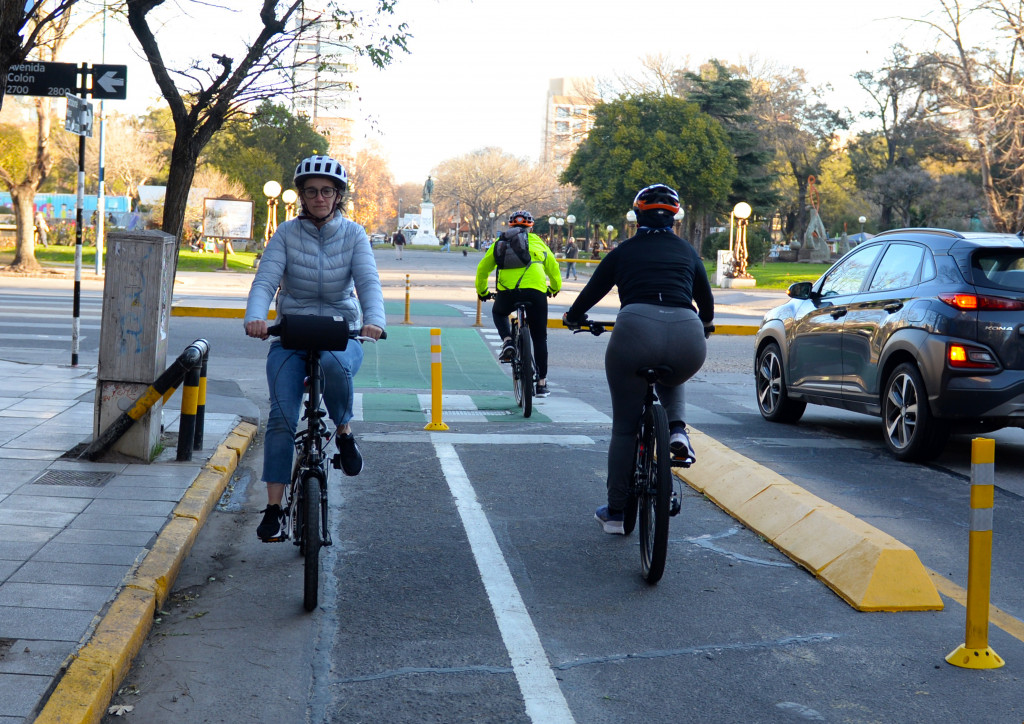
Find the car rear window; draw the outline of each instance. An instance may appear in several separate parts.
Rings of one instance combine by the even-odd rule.
[[[972,259],[972,266],[975,284],[1020,292],[1024,292],[1024,251],[1015,249],[1002,251],[991,251],[987,250],[976,252]]]

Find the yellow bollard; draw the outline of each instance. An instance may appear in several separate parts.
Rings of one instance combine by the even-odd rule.
[[[431,330],[431,421],[425,426],[424,430],[431,430],[444,431],[450,429],[442,420],[442,373],[441,350],[441,331],[438,327]]]
[[[403,324],[411,324],[410,315],[410,275],[406,273],[405,296],[405,315]]]
[[[1002,667],[1005,663],[988,645],[988,636],[991,572],[993,508],[994,504],[994,440],[976,437],[972,442],[972,465],[970,501],[969,561],[966,612],[966,624],[965,643],[946,656],[947,663],[960,667],[975,669],[990,669]]]

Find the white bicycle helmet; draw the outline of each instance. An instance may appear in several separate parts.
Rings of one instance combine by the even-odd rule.
[[[347,189],[348,183],[346,171],[340,162],[328,156],[315,155],[301,161],[296,168],[294,175],[294,184],[298,187],[306,178],[317,177],[329,178],[339,184],[343,192]]]

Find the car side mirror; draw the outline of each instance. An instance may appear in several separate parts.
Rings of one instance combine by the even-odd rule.
[[[793,283],[788,289],[787,295],[791,298],[801,300],[811,299],[813,282],[807,281]]]

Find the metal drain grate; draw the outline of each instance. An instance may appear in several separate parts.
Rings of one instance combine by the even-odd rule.
[[[110,472],[82,471],[71,470],[47,470],[34,480],[30,484],[87,487],[101,487],[112,478],[114,474]]]
[[[509,415],[514,414],[509,410],[455,410],[443,409],[442,416],[492,416]],[[420,411],[426,414],[430,414],[431,409],[424,409]]]

